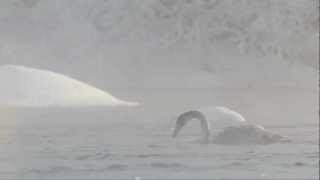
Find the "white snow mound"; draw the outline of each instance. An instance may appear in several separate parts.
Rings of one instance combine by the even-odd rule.
[[[108,93],[84,83],[66,76],[45,70],[41,70],[27,67],[12,65],[6,65],[4,66],[0,66],[0,106],[37,107],[55,106],[59,107],[78,106],[133,106],[138,105],[138,103],[122,101],[113,96]]]

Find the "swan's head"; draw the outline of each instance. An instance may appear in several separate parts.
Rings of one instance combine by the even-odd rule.
[[[186,125],[187,121],[187,119],[182,118],[178,118],[178,120],[176,122],[175,127],[173,131],[172,138],[175,138],[183,127]]]

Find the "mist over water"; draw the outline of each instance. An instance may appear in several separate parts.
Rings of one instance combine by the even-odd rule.
[[[9,64],[51,71],[62,76],[66,76],[128,102],[138,102],[141,106],[131,107],[115,107],[59,105],[52,107],[0,107],[0,178],[68,177],[145,178],[155,177],[166,178],[318,178],[319,158],[318,140],[319,108],[318,96],[319,22],[319,1],[315,0],[153,0],[79,0],[75,1],[53,0],[12,0],[0,2],[0,69]],[[186,111],[206,108],[215,106],[226,106],[238,112],[250,123],[262,125],[266,128],[290,138],[293,143],[262,146],[239,146],[203,145],[192,143],[200,134],[199,122],[190,122],[176,140],[170,138],[177,116]],[[79,92],[79,87],[66,92],[67,87],[74,87],[67,83],[59,88],[49,86],[54,84],[51,78],[43,80],[38,74],[24,75],[19,82],[14,79],[16,75],[2,73],[0,88],[0,99],[9,99],[7,93],[20,92],[22,98],[41,97],[39,89],[33,89],[32,83],[42,88],[62,91],[61,102],[66,102],[72,92]],[[39,104],[48,104],[48,99],[40,98]],[[212,119],[215,115],[208,112],[205,117]],[[84,98],[83,103],[90,103]],[[9,86],[13,81],[15,86]]]

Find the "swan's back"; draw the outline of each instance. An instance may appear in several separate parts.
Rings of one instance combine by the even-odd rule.
[[[213,129],[223,129],[232,126],[239,126],[245,124],[247,124],[247,122],[243,116],[241,114],[226,107],[220,106],[211,106],[213,107],[208,107],[200,108],[199,111],[201,111],[210,123],[211,124]]]

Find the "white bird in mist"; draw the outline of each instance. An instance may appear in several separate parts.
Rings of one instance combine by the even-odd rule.
[[[178,116],[172,136],[174,138],[176,137],[184,126],[193,119],[200,121],[201,131],[202,136],[200,140],[201,143],[206,143],[206,144],[210,143],[217,144],[235,144],[233,145],[240,144],[268,144],[280,142],[288,142],[289,140],[282,136],[275,133],[269,131],[265,129],[261,126],[247,123],[243,117],[240,114],[225,107],[218,107],[214,110],[221,111],[219,112],[229,118],[224,119],[231,120],[235,122],[241,122],[235,126],[231,126],[224,128],[221,132],[214,136],[211,136],[210,128],[210,124],[206,117],[202,112],[198,110],[194,110],[185,112]]]

